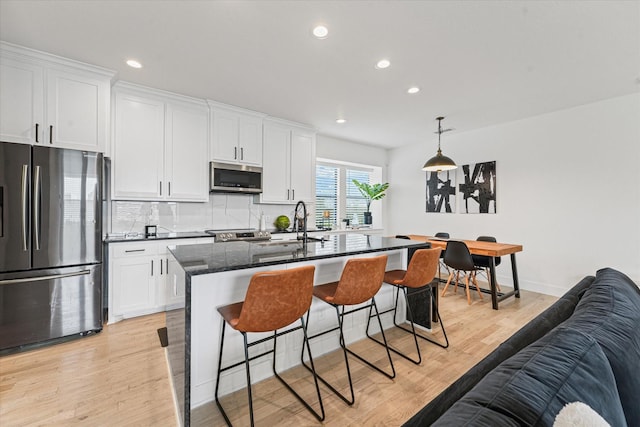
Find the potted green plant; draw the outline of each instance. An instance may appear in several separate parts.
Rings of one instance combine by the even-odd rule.
[[[370,211],[370,206],[372,201],[382,199],[386,195],[385,192],[389,187],[389,183],[385,183],[383,184],[379,183],[375,184],[363,183],[355,179],[351,180],[364,197],[366,200],[367,210],[364,214],[364,224],[372,224],[372,215]]]

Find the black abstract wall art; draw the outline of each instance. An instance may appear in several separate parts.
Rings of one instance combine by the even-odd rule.
[[[461,213],[496,213],[496,161],[463,165],[461,169],[462,175],[462,181],[459,185],[459,189],[462,199]]]
[[[426,177],[426,212],[440,212],[451,213],[455,212],[456,194],[455,180],[456,170],[451,171],[427,172]]]

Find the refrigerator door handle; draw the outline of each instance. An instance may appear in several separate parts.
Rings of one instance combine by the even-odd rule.
[[[35,167],[34,199],[33,203],[34,219],[35,250],[40,250],[40,198],[41,184],[40,167],[39,165]]]
[[[0,285],[6,285],[10,284],[30,282],[41,281],[45,281],[54,279],[58,279],[77,276],[88,275],[92,272],[89,270],[83,270],[81,271],[73,272],[71,273],[61,274],[42,276],[31,277],[27,278],[9,279],[0,281]]]
[[[28,165],[22,165],[21,195],[22,213],[22,222],[21,220],[22,229],[23,251],[28,251],[28,241],[27,218],[27,206],[28,200],[27,201],[28,181],[27,183],[28,176]]]

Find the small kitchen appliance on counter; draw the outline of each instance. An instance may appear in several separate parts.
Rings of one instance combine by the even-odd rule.
[[[155,225],[146,225],[145,228],[145,237],[156,237],[157,235],[157,226]]]

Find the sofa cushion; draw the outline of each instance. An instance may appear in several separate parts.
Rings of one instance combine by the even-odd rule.
[[[592,276],[588,276],[583,279],[551,306],[527,324],[471,369],[430,402],[405,423],[403,427],[422,426],[430,425],[493,369],[505,360],[515,354],[520,350],[543,336],[572,315],[576,306],[585,292],[596,278]]]
[[[571,317],[562,325],[590,335],[597,341],[608,359],[614,374],[628,425],[640,426],[640,405],[638,401],[640,394],[640,289],[624,274],[613,269],[607,268],[598,271],[592,285],[584,294]]]
[[[557,414],[567,403],[578,401],[585,402],[613,426],[626,426],[625,415],[621,406],[614,376],[606,356],[595,339],[577,330],[560,326],[548,334],[505,361],[492,371],[432,425],[437,426],[467,426],[552,425]]]

